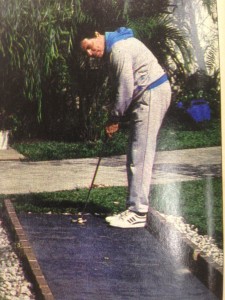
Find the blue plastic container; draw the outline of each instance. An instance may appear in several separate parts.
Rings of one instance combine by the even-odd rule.
[[[195,122],[209,121],[211,119],[211,115],[210,108],[206,100],[202,99],[198,99],[200,100],[192,100],[191,103],[190,107],[187,109],[187,113],[192,117]]]

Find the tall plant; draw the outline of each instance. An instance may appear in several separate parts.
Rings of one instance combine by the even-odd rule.
[[[7,80],[7,76],[14,76],[13,80],[19,80],[21,84],[20,88],[23,92],[25,98],[37,103],[37,116],[41,120],[42,112],[43,88],[45,82],[51,74],[54,63],[59,59],[62,64],[67,64],[66,60],[71,51],[72,41],[76,24],[73,21],[74,18],[78,24],[85,16],[80,9],[80,1],[65,0],[63,3],[59,0],[54,1],[46,0],[42,1],[36,0],[26,0],[22,1],[18,0],[0,0],[0,45],[1,61],[4,65],[2,72]]]
[[[52,1],[48,0],[26,0],[22,1],[16,0],[0,0],[0,63],[5,66],[1,70],[2,83],[1,88],[2,95],[5,90],[10,91],[6,86],[9,81],[18,83],[10,93],[13,97],[12,106],[7,108],[12,110],[16,102],[25,107],[26,100],[30,100],[32,105],[26,103],[32,113],[32,121],[35,113],[46,129],[54,130],[57,124],[64,125],[63,118],[68,119],[68,113],[71,119],[78,119],[74,122],[68,121],[68,126],[72,124],[78,127],[77,134],[82,127],[87,127],[88,120],[93,113],[94,107],[99,106],[96,94],[100,90],[99,75],[91,78],[89,86],[83,90],[90,93],[84,96],[80,91],[83,84],[80,79],[82,75],[80,65],[75,63],[80,60],[80,54],[78,50],[78,28],[96,28],[102,30],[106,24],[117,24],[120,13],[118,1],[104,1],[100,3],[95,1],[79,0]],[[4,103],[9,103],[6,94]],[[68,111],[73,108],[74,116]],[[86,68],[86,77],[90,69]]]
[[[207,54],[206,59],[207,57],[206,66],[207,68],[209,73],[213,74],[214,77],[215,75],[218,71],[215,67],[216,63],[215,63],[218,59],[218,31],[214,31],[216,32],[212,35],[212,40],[207,50]],[[214,23],[217,28],[217,23],[218,19],[217,14],[217,1],[215,0],[202,0],[204,7],[206,7],[206,8]]]

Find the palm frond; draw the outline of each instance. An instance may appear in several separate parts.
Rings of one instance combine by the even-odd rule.
[[[183,32],[182,32],[175,27],[174,26],[170,16],[160,15],[156,17],[146,18],[141,18],[134,21],[129,21],[129,25],[133,28],[138,38],[144,42],[149,49],[153,52],[160,62],[167,70],[170,73],[174,72],[169,68],[169,61],[171,61],[175,64],[176,68],[179,72],[183,74],[188,71],[188,65],[190,62],[191,58]]]

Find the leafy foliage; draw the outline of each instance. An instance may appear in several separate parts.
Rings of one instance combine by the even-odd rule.
[[[215,0],[202,0],[204,6],[207,8],[208,12],[212,17],[214,22],[217,22],[217,15],[216,11],[217,7],[217,1]]]
[[[70,53],[71,45],[71,32],[67,32],[66,23],[69,19],[71,23],[71,18],[74,14],[73,12],[74,8],[70,1],[66,1],[62,10],[60,1],[30,1],[26,0],[21,3],[21,1],[13,0],[10,1],[1,1],[1,26],[3,29],[1,33],[1,49],[3,61],[7,61],[5,72],[17,70],[23,79],[23,87],[24,95],[30,100],[37,100],[38,104],[38,116],[41,117],[41,101],[43,96],[42,85],[45,78],[51,74],[51,69],[55,60],[60,58],[65,60],[65,52]],[[80,15],[76,12],[76,16]]]
[[[160,14],[167,14],[168,12],[168,8],[170,5],[170,1],[166,0],[160,0],[162,1],[154,0],[133,0],[129,1],[130,5],[128,6],[127,11],[130,20],[131,19],[136,20],[143,17],[154,17],[159,15]]]
[[[96,30],[100,32],[111,31],[120,26],[129,26],[133,27],[137,35],[153,52],[171,76],[171,80],[182,81],[188,68],[189,54],[182,33],[172,25],[169,15],[170,1],[164,1],[149,0],[139,1],[105,0],[101,1],[87,0],[57,0],[23,0],[0,0],[0,63],[2,67],[0,74],[0,87],[1,97],[0,110],[11,116],[14,138],[34,138],[38,137],[55,140],[73,141],[96,140],[102,135],[102,131],[107,118],[107,107],[111,94],[106,65],[94,60],[87,59],[80,51],[79,40],[82,36],[92,33]]]
[[[208,46],[206,57],[206,66],[209,72],[213,73],[216,71],[215,68],[215,62],[218,58],[218,32],[214,32],[210,43]],[[207,10],[209,14],[212,18],[213,22],[216,24],[218,20],[217,13],[217,1],[215,0],[202,0],[204,6]]]
[[[135,29],[137,35],[154,54],[158,59],[162,66],[167,70],[168,74],[172,77],[174,74],[174,69],[176,69],[176,74],[179,74],[181,82],[184,79],[185,75],[188,70],[188,62],[185,67],[180,58],[183,57],[184,61],[189,62],[190,58],[187,45],[185,39],[182,34],[182,32],[172,25],[172,21],[169,15],[159,15],[149,18],[145,18],[141,17],[136,20],[128,22],[130,26]]]
[[[195,99],[203,99],[207,101],[211,110],[213,117],[220,118],[220,79],[218,70],[212,75],[214,76],[209,76],[206,72],[202,70],[198,70],[198,71],[191,75],[186,78],[180,91],[177,96],[176,102],[173,102],[176,106],[177,102],[182,103],[186,109],[190,105],[191,101]]]
[[[78,23],[85,18],[79,7],[79,1],[73,1],[65,0],[62,7],[61,1],[32,1],[26,0],[22,1],[14,0],[7,1],[1,0],[0,5],[0,25],[2,29],[0,33],[0,54],[1,52],[0,60],[3,65],[1,72],[2,79],[0,89],[3,96],[4,105],[6,103],[7,109],[13,110],[23,121],[30,112],[29,119],[30,124],[37,117],[39,121],[44,118],[42,105],[49,96],[48,93],[49,86],[54,86],[55,82],[54,73],[59,63],[63,66],[59,73],[59,77],[65,77],[65,70],[67,63],[67,58],[71,53],[72,41],[75,29],[73,22],[74,18]],[[14,85],[9,94],[9,86],[8,82],[13,82]],[[56,83],[58,94],[62,86]],[[18,108],[16,112],[13,108],[15,104]],[[32,101],[32,104],[28,104],[26,100]],[[10,102],[9,97],[13,97]],[[23,108],[26,107],[24,113]],[[64,84],[67,84],[64,79]]]

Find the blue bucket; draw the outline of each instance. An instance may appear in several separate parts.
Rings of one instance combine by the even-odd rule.
[[[192,100],[191,103],[190,107],[187,110],[187,112],[192,118],[195,122],[209,121],[211,119],[211,115],[210,108],[207,102],[203,99],[198,99],[200,100]]]

